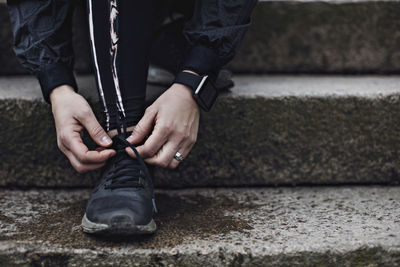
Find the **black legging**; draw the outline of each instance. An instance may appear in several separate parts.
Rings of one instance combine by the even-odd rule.
[[[126,0],[88,0],[88,10],[92,55],[99,95],[105,112],[105,129],[110,130],[116,128],[116,113],[122,113],[125,117],[126,126],[135,125],[142,117],[145,107],[145,99],[151,41],[155,23],[155,0],[138,1]]]

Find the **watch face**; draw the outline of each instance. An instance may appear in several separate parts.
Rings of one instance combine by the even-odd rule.
[[[211,79],[206,79],[200,90],[197,93],[197,97],[198,99],[204,107],[205,110],[210,110],[217,97],[218,93],[217,90],[210,80]]]

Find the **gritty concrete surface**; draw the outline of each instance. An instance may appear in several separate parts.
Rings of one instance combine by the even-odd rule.
[[[89,236],[82,233],[80,223],[89,194],[88,190],[32,190],[26,191],[0,190],[0,266],[107,266],[112,264],[142,266],[326,266],[400,266],[400,187],[363,186],[359,187],[303,187],[291,188],[193,189],[173,191],[157,190],[156,197],[160,212],[154,217],[159,227],[156,235],[138,238],[110,239]]]
[[[329,3],[333,4],[354,3],[364,3],[366,2],[371,3],[390,2],[394,2],[392,3],[399,2],[399,0],[257,0],[260,2],[283,2],[302,3]]]
[[[400,111],[399,76],[312,77],[308,76],[240,76],[235,79],[236,87],[221,96],[211,112],[202,114],[197,144],[183,164],[175,171],[156,169],[154,180],[157,186],[168,187],[317,184],[389,183],[397,185],[400,181]],[[69,163],[57,148],[55,133],[50,107],[40,99],[40,90],[32,78],[5,78],[0,80],[0,158],[0,186],[58,186],[69,187],[92,186],[99,176],[98,171],[79,176],[71,167]],[[83,77],[78,79],[84,95],[93,101],[97,96],[92,77]],[[162,91],[162,87],[152,87],[148,97],[149,103]]]
[[[237,72],[280,73],[398,73],[400,65],[398,40],[399,32],[399,21],[396,15],[400,10],[400,1],[264,1],[259,4],[252,14],[252,25],[239,49],[235,58],[229,65],[232,70]]]
[[[284,1],[261,1],[256,8],[252,17],[252,25],[239,49],[235,58],[228,66],[234,71],[244,73],[254,72],[263,73],[399,73],[400,65],[400,48],[399,44],[400,28],[400,21],[397,16],[400,12],[400,2],[396,0],[389,1],[323,0],[325,1],[286,0]],[[89,55],[88,27],[85,16],[84,1],[76,0],[72,3],[75,7],[73,26],[73,43],[76,61],[75,68],[78,72],[87,73],[92,71]],[[13,42],[7,10],[5,5],[0,3],[0,75],[27,73],[20,65],[12,51]]]

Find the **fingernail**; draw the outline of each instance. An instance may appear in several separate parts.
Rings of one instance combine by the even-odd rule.
[[[108,145],[112,143],[112,141],[109,136],[103,136],[101,140],[101,143],[105,144],[103,145]]]
[[[132,142],[133,140],[133,136],[131,135],[126,139],[128,142]]]

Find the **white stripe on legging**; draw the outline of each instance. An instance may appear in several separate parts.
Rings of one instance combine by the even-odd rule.
[[[98,65],[96,50],[95,44],[94,31],[93,22],[92,5],[92,1],[94,0],[89,0],[89,26],[90,32],[91,46],[93,53],[93,58],[96,70],[96,76],[98,83],[98,89],[103,103],[104,109],[106,116],[106,125],[107,131],[109,131],[110,123],[110,116],[107,107],[106,103],[103,89],[100,75],[100,71]]]
[[[118,19],[118,15],[117,0],[110,0],[110,31],[111,43],[110,54],[112,58],[112,71],[114,83],[115,88],[118,101],[117,106],[122,113],[125,117],[125,113],[122,101],[119,83],[119,81],[116,63],[118,48],[118,42],[119,38],[118,33],[115,29],[114,26],[114,22]]]

